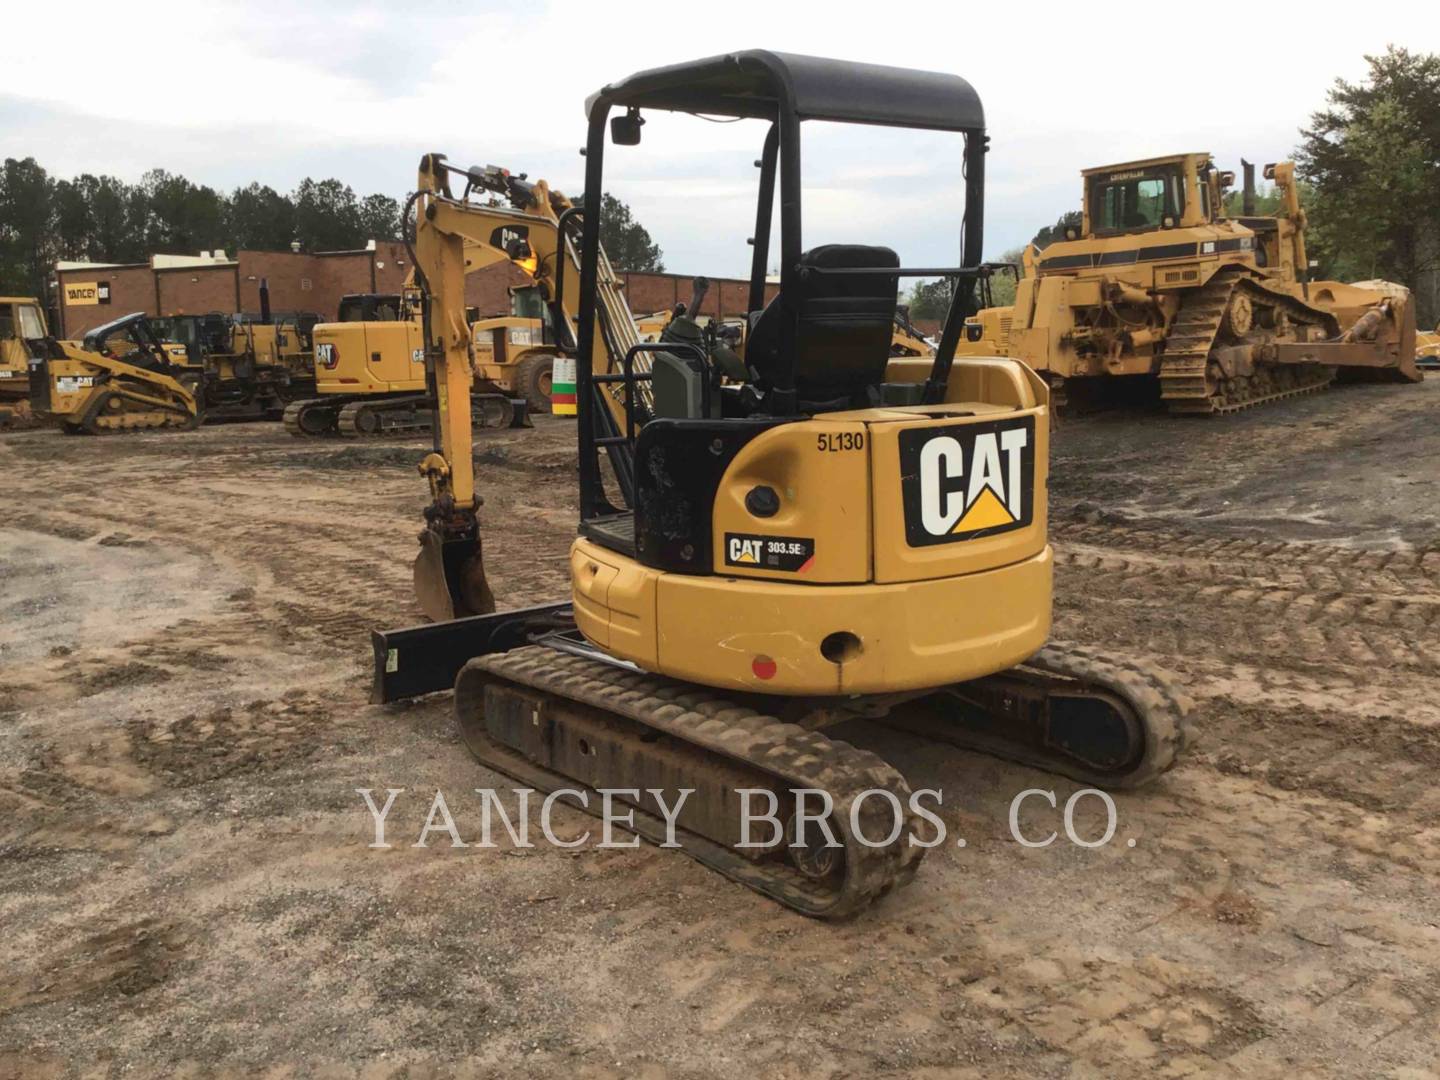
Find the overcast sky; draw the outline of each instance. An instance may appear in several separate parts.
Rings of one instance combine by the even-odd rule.
[[[1335,77],[1362,78],[1364,58],[1392,42],[1419,51],[1440,51],[1440,4],[1390,2],[1372,19],[1348,4],[1230,4],[1206,9],[1146,4],[770,2],[696,5],[619,0],[566,3],[431,0],[418,15],[399,3],[205,2],[67,2],[6,5],[6,55],[0,66],[0,154],[35,157],[56,176],[105,171],[131,181],[156,166],[223,189],[256,180],[288,192],[305,176],[338,176],[360,193],[406,194],[422,151],[444,151],[458,164],[499,164],[579,193],[585,95],[638,69],[742,48],[758,47],[952,72],[971,80],[985,103],[992,142],[988,165],[987,254],[1016,246],[1078,202],[1078,171],[1083,167],[1174,152],[1211,150],[1228,167],[1283,158]],[[806,138],[806,245],[828,240],[887,243],[911,265],[953,260],[960,208],[959,138],[829,126]],[[664,250],[667,269],[683,273],[745,274],[761,125],[720,125],[682,116],[652,118],[641,147],[609,152],[607,187],[630,204]],[[1199,22],[1208,28],[1191,42],[1185,30]]]

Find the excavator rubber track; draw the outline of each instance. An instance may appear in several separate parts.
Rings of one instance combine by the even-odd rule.
[[[434,402],[427,395],[408,395],[401,397],[338,397],[311,399],[293,402],[286,407],[283,419],[288,432],[295,437],[322,437],[365,438],[426,433],[431,432]],[[477,429],[515,426],[517,411],[515,403],[503,394],[493,393],[472,394],[472,422]]]
[[[285,408],[282,419],[288,433],[298,438],[318,437],[334,434],[340,408],[333,400],[321,399],[304,399],[290,402]]]
[[[909,811],[911,793],[902,776],[876,755],[764,714],[703,687],[543,647],[534,646],[468,661],[455,683],[455,708],[463,735],[476,759],[518,781],[547,792],[564,788],[585,790],[592,814],[599,804],[598,788],[661,789],[672,804],[681,788],[696,789],[679,812],[676,840],[688,855],[726,876],[809,916],[836,919],[853,915],[912,878],[925,849],[909,839],[926,835]],[[835,809],[828,821],[844,848],[789,849],[791,790],[828,791]],[[777,794],[779,819],[787,825],[782,845],[737,850],[740,787],[769,789]],[[646,809],[643,799],[635,809],[633,830],[659,845],[666,839],[660,812]],[[858,820],[864,837],[877,841],[896,835],[881,847],[861,843],[851,831],[851,809],[859,794],[869,791],[888,792],[906,816],[898,831],[891,799],[872,795],[860,800]],[[771,839],[762,822],[755,832],[758,843]],[[819,796],[813,796],[809,809],[819,811]]]
[[[1148,784],[1170,769],[1190,742],[1192,704],[1168,677],[1129,658],[1114,657],[1095,647],[1053,641],[1019,666],[986,678],[944,689],[885,721],[889,725],[967,749],[980,751],[1106,789],[1134,789]]]
[[[1185,298],[1167,337],[1159,375],[1162,398],[1171,414],[1184,415],[1227,413],[1322,390],[1334,380],[1335,368],[1324,366],[1277,365],[1256,361],[1254,375],[1239,379],[1227,378],[1210,357],[1235,294],[1241,292],[1271,308],[1282,311],[1291,324],[1323,327],[1329,337],[1338,331],[1330,318],[1292,297],[1268,289],[1254,279],[1235,271],[1220,271],[1197,292]]]

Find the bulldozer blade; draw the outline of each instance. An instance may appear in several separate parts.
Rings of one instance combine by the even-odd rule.
[[[412,567],[415,593],[423,611],[433,621],[440,622],[466,616],[492,613],[495,609],[494,598],[485,575],[481,546],[478,539],[445,540],[435,531],[427,529],[420,535],[420,550]]]

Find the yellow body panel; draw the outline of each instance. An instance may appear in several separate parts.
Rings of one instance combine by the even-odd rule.
[[[870,459],[874,497],[873,579],[878,583],[907,582],[946,576],[967,575],[1034,556],[1046,547],[1048,435],[1044,406],[1019,412],[997,405],[970,404],[966,407],[976,413],[973,424],[1029,417],[1035,422],[1025,435],[1028,447],[1006,448],[998,437],[987,442],[994,450],[990,466],[999,483],[991,488],[1001,504],[988,519],[981,516],[989,504],[978,504],[980,483],[971,495],[972,485],[987,478],[974,461],[963,462],[963,471],[954,479],[962,486],[950,502],[967,502],[953,528],[964,527],[970,510],[978,527],[988,520],[998,530],[960,543],[914,546],[908,541],[901,486],[894,480],[901,475],[900,432],[918,429],[945,429],[956,425],[956,418],[942,416],[872,426]],[[1003,528],[1020,516],[1023,499],[1029,499],[1029,523],[1017,528]],[[1031,463],[1027,471],[1021,465],[1026,453]]]
[[[540,319],[515,316],[502,316],[477,321],[470,326],[474,355],[473,365],[477,378],[488,380],[507,393],[516,388],[516,374],[518,366],[526,358],[534,355],[553,356],[556,348],[545,343],[544,324]]]
[[[757,561],[754,568],[727,562],[730,536],[760,534],[773,537],[824,538],[816,544],[812,563],[794,575],[814,584],[869,581],[871,575],[870,490],[866,425],[863,421],[837,419],[843,414],[828,414],[806,422],[787,424],[768,430],[745,445],[731,464],[714,502],[712,538],[716,572],[743,576],[776,576]],[[758,518],[745,509],[745,494],[760,485],[772,487],[779,496],[780,509],[773,517]]]
[[[1017,305],[984,309],[966,320],[965,329],[957,346],[956,357],[1004,357],[1010,355],[1012,329],[1021,289],[1026,287],[1027,282],[1023,281],[1017,285]]]
[[[577,627],[598,646],[643,668],[703,684],[758,693],[796,695],[879,693],[941,686],[982,676],[1022,662],[1044,645],[1050,630],[1053,558],[1049,547],[1020,562],[973,574],[906,583],[818,586],[717,575],[681,575],[655,571],[582,538],[571,553],[574,610]],[[826,658],[820,647],[829,635],[848,632],[860,639],[858,652],[839,664]],[[773,661],[774,673],[766,679],[755,672],[756,659]]]
[[[423,337],[418,320],[331,323],[317,324],[313,332],[317,389],[320,394],[371,394],[404,392],[419,393],[425,390]]]
[[[1052,556],[1046,541],[1046,476],[1048,400],[1040,379],[1013,360],[987,359],[956,364],[950,383],[951,404],[841,411],[781,425],[754,437],[732,459],[716,491],[712,529],[713,573],[701,575],[660,571],[582,537],[571,550],[572,599],[577,627],[595,644],[648,670],[717,687],[787,695],[874,693],[934,687],[985,675],[1020,662],[1044,644],[1050,625]],[[780,506],[769,516],[747,510],[746,495],[761,484],[775,489]],[[890,377],[902,382],[924,377],[927,359],[892,360]]]

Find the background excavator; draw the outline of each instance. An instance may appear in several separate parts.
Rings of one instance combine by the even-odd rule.
[[[1244,211],[1234,218],[1224,212],[1224,196],[1234,174],[1217,170],[1208,154],[1191,153],[1084,170],[1083,223],[1039,254],[1029,251],[1013,307],[978,314],[967,352],[997,348],[1044,373],[1060,399],[1095,390],[1112,377],[1135,376],[1150,380],[1171,412],[1193,415],[1228,412],[1323,388],[1337,378],[1416,380],[1414,303],[1407,289],[1386,282],[1311,281],[1305,243],[1306,217],[1300,205],[1292,162],[1267,166],[1264,173],[1280,190],[1283,205],[1276,216],[1254,215],[1254,166],[1245,165]]]
[[[403,295],[366,294],[344,297],[335,323],[320,323],[313,329],[317,395],[288,405],[284,418],[288,430],[296,436],[338,435],[347,436],[424,432],[431,428],[435,402],[427,390],[421,322],[416,293],[408,280]],[[511,290],[511,315],[480,319],[472,309],[467,309],[476,379],[472,392],[476,423],[482,426],[527,426],[529,412],[549,412],[550,381],[554,355],[549,328],[536,309],[544,305],[525,288]],[[467,256],[466,273],[473,273],[506,259],[507,246],[523,244],[523,235],[495,236],[497,243],[472,247]],[[488,193],[510,199],[512,174],[493,165],[481,171]],[[525,257],[512,260],[523,269],[530,269]]]
[[[54,420],[68,434],[101,434],[162,427],[197,428],[204,420],[203,371],[185,363],[183,347],[162,341],[143,313],[134,313],[90,330],[79,343],[46,337],[25,342],[30,355],[29,383],[31,408],[38,418]]]
[[[1115,787],[1144,783],[1168,767],[1185,743],[1185,706],[1160,676],[1086,648],[1049,645],[1052,555],[1047,540],[1048,409],[1046,384],[1017,360],[953,358],[965,317],[973,312],[980,267],[986,138],[979,96],[956,76],[752,50],[646,71],[605,87],[587,102],[585,206],[573,207],[538,184],[525,211],[535,221],[527,239],[564,353],[576,361],[580,503],[569,599],[498,613],[484,570],[470,433],[470,340],[463,313],[466,244],[487,242],[496,212],[469,199],[484,177],[428,155],[420,165],[415,263],[425,322],[426,364],[441,411],[434,450],[420,465],[432,491],[415,568],[417,597],[435,623],[374,635],[376,700],[394,700],[453,686],[460,729],[475,756],[531,788],[580,790],[598,813],[598,788],[618,789],[640,835],[663,841],[670,816],[681,848],[710,867],[803,913],[833,918],[855,913],[912,877],[922,855],[913,798],[901,775],[875,755],[823,735],[825,726],[867,718]],[[644,108],[764,121],[744,369],[713,360],[684,317],[673,319],[663,342],[641,342],[598,243],[607,131],[619,147],[639,143]],[[904,267],[890,249],[853,243],[802,248],[801,126],[811,120],[955,132],[964,136],[963,267]],[[890,357],[899,278],[946,276],[958,284],[935,357]],[[785,834],[741,844],[740,790],[768,793],[786,821]],[[779,187],[781,289],[767,305],[764,278]],[[829,805],[805,810],[801,790]]]

